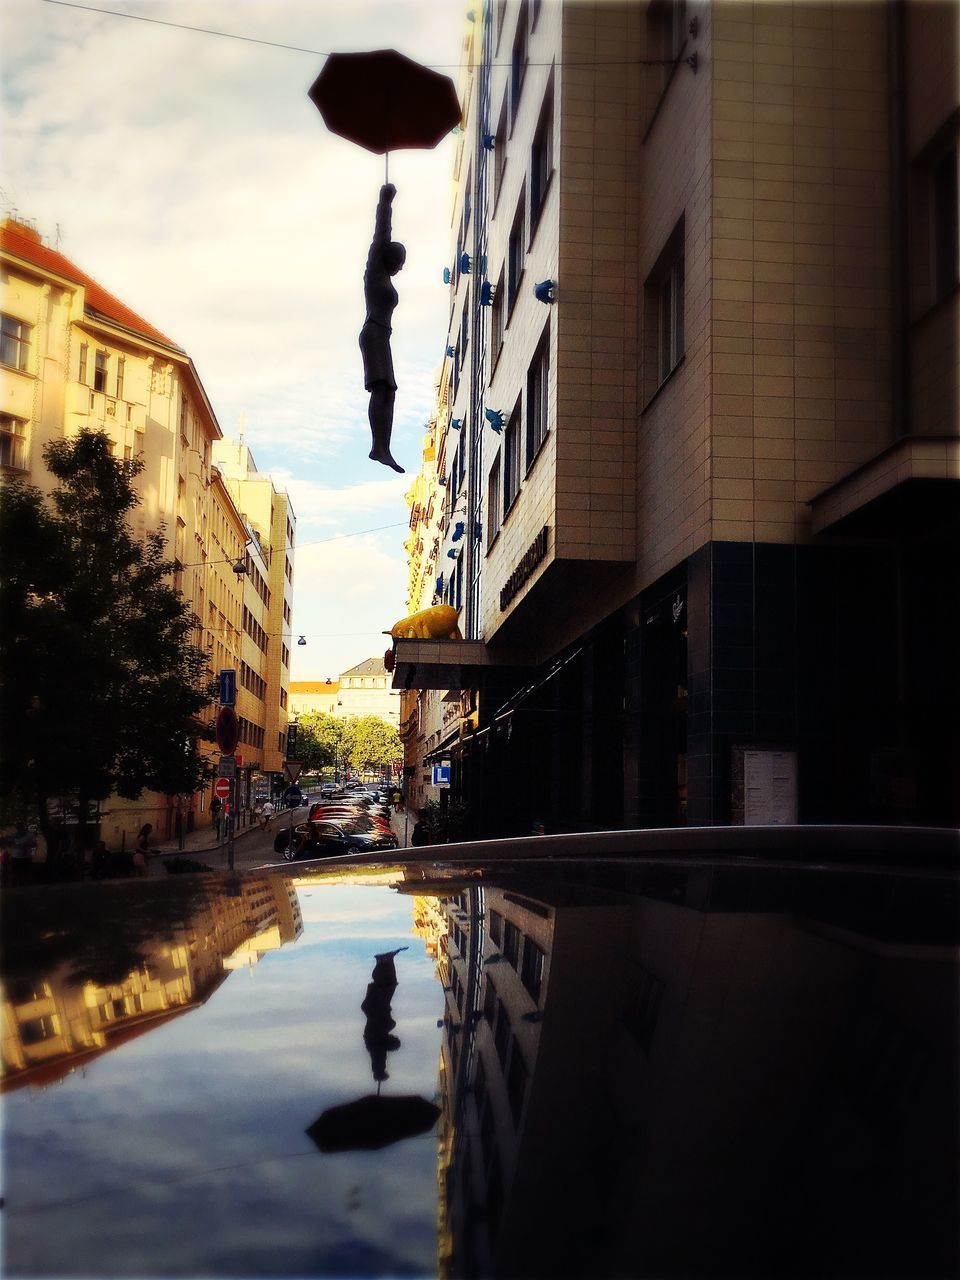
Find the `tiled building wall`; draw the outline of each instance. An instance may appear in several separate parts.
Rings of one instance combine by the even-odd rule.
[[[503,478],[505,437],[484,425],[483,485],[487,552],[483,568],[480,635],[489,636],[500,620],[499,591],[543,526],[557,527],[555,482],[557,439],[555,427],[557,347],[562,305],[554,308],[537,300],[532,291],[536,281],[558,278],[560,113],[565,71],[559,64],[561,7],[544,3],[529,37],[529,57],[515,121],[510,129],[509,72],[510,56],[518,20],[529,20],[529,6],[509,3],[504,8],[504,29],[497,39],[491,83],[491,129],[495,129],[506,111],[508,139],[501,181],[493,183],[488,245],[488,276],[495,285],[503,273],[502,296],[505,321],[504,341],[491,371],[486,406],[501,412],[506,423],[517,405],[525,413],[527,371],[542,338],[549,327],[548,434],[528,472],[521,445],[520,492],[494,540],[489,537],[495,523],[486,503],[489,474],[498,456]],[[530,151],[545,102],[552,91],[554,107],[553,175],[531,239],[530,232]],[[520,203],[523,207],[525,260],[515,303],[508,315],[505,297],[509,238]]]
[[[560,194],[557,426],[557,557],[578,560],[633,561],[636,523],[636,465],[635,438],[638,392],[638,232],[635,214],[639,192],[640,159],[636,136],[640,102],[640,71],[628,60],[639,53],[643,10],[637,5],[571,5],[564,11]]]
[[[783,3],[753,6],[721,3],[713,7],[714,300],[712,537],[720,540],[805,541],[809,528],[808,500],[884,447],[890,439],[889,339],[888,125],[885,6],[873,3],[829,6]]]
[[[957,434],[960,417],[960,295],[955,287],[950,295],[938,298],[932,274],[930,186],[933,165],[958,144],[960,96],[960,5],[953,0],[942,0],[938,4],[906,5],[904,17],[905,60],[908,89],[906,96],[906,135],[910,229],[910,375],[909,428],[913,434]]]

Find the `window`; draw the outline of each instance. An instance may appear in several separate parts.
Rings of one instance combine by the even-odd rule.
[[[28,1020],[23,1022],[20,1027],[21,1035],[24,1045],[33,1045],[59,1035],[59,1023],[56,1015],[49,1015]]]
[[[545,99],[531,149],[530,182],[530,202],[531,238],[536,228],[544,201],[547,188],[553,167],[553,92],[551,86]]]
[[[7,315],[3,315],[0,324],[0,360],[3,364],[19,370],[24,370],[28,368],[32,326]]]
[[[497,41],[499,47],[499,40],[503,30],[506,8],[506,0],[497,0],[496,21]]]
[[[503,344],[505,319],[504,296],[504,273],[501,271],[494,293],[491,306],[491,367],[495,365]]]
[[[108,357],[105,351],[98,350],[95,354],[94,379],[94,392],[105,392],[106,388],[107,370],[107,365]]]
[[[664,983],[649,971],[637,966],[634,981],[630,984],[631,998],[631,1006],[624,1014],[624,1025],[645,1052],[650,1052],[664,990]]]
[[[491,546],[500,529],[502,519],[501,496],[501,468],[500,453],[498,452],[490,471],[488,479],[487,512],[486,520],[487,536],[487,545]],[[491,936],[493,927],[493,916],[491,916]]]
[[[87,370],[88,360],[88,344],[84,343],[80,345],[79,354],[79,360],[78,379],[82,384],[86,384],[88,374]]]
[[[665,60],[661,70],[661,86],[665,87],[673,72],[673,64],[679,59],[685,43],[686,33],[686,7],[685,0],[664,0],[651,6],[649,13],[651,29],[652,56]]]
[[[445,595],[445,603],[458,610],[462,607],[463,559],[462,553],[457,556],[453,567],[448,574]]]
[[[528,937],[524,941],[523,955],[520,976],[524,986],[535,1002],[539,1000],[544,966],[544,951]]]
[[[684,221],[681,217],[645,284],[644,311],[644,336],[646,384],[647,394],[653,394],[675,369],[684,353]]]
[[[503,916],[498,912],[491,910],[489,913],[489,934],[492,941],[498,948],[502,946],[503,928]]]
[[[524,220],[524,206],[521,198],[516,211],[508,243],[507,264],[507,315],[511,314],[519,289],[519,285],[523,270],[524,254],[523,240]]]
[[[511,507],[519,491],[520,463],[521,456],[520,447],[521,426],[519,404],[514,411],[505,432],[504,441],[503,504],[504,517]]]
[[[952,291],[958,282],[958,166],[958,148],[955,143],[931,168],[931,201],[934,301],[938,301]]]
[[[515,1038],[511,1046],[510,1061],[506,1080],[508,1099],[512,1118],[515,1127],[519,1124],[524,1098],[528,1073],[526,1066],[518,1047]]]
[[[511,964],[516,968],[519,957],[520,941],[521,936],[519,928],[512,921],[504,921],[504,935],[503,950],[504,954]]]
[[[119,356],[117,364],[117,377],[116,398],[123,399],[125,362],[125,357]]]
[[[643,78],[644,114],[646,118],[646,132],[651,128],[686,49],[687,37],[687,17],[685,0],[652,0],[647,12],[647,55],[651,63]]]
[[[0,466],[19,470],[27,470],[26,435],[26,422],[6,414],[0,414]]]
[[[511,60],[510,83],[510,112],[511,128],[516,121],[525,73],[527,60],[528,17],[527,10],[527,0],[521,0],[518,15]]]
[[[547,433],[548,403],[549,345],[549,335],[547,331],[542,338],[527,376],[526,431],[526,467],[530,467]]]
[[[494,143],[493,189],[492,196],[492,205],[495,210],[502,186],[506,159],[508,135],[507,130],[507,104],[505,99],[502,105]]]

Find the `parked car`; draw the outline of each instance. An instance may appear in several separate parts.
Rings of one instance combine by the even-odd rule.
[[[338,823],[329,821],[309,821],[296,825],[292,830],[279,833],[274,843],[274,850],[288,861],[330,857],[352,852],[397,849],[398,839],[389,831],[383,831],[374,825],[352,821]]]

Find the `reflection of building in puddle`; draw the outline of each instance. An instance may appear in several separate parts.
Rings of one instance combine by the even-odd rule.
[[[897,1246],[904,1220],[946,1257],[950,1230],[929,1225],[956,1222],[948,1191],[956,1158],[956,953],[944,947],[893,944],[822,919],[803,896],[785,909],[782,886],[702,871],[645,886],[638,895],[586,893],[583,906],[570,907],[543,886],[523,892],[472,889],[444,902],[449,926],[441,966],[446,998],[441,1064],[439,1275],[654,1274],[762,1274],[789,1239],[792,1252],[825,1238],[851,1274],[866,1274]],[[816,1269],[816,1257],[800,1257],[798,1275]]]
[[[254,962],[265,952],[299,938],[303,925],[295,888],[286,876],[241,877],[216,883],[226,892],[203,894],[197,907],[171,927],[168,936],[147,933],[136,945],[143,962],[113,981],[77,975],[82,951],[96,947],[97,938],[84,939],[82,930],[76,931],[77,954],[64,956],[48,968],[5,978],[3,986],[2,1025],[3,1090],[55,1083],[80,1066],[204,1002],[224,980],[229,970]],[[117,899],[120,906],[132,905],[130,897]],[[99,884],[93,891],[104,894]]]
[[[447,919],[444,907],[439,898],[432,896],[413,895],[413,932],[424,941],[427,953],[435,960],[440,960],[443,941],[447,934]]]
[[[466,1233],[470,1233],[469,1256],[477,1261],[490,1256],[489,1244],[479,1247],[477,1232],[495,1233],[502,1209],[506,1178],[512,1174],[517,1158],[523,1111],[539,1048],[542,1013],[546,999],[556,914],[554,908],[533,897],[492,889],[481,892],[471,888],[441,902],[448,923],[438,965],[446,1000],[440,1067],[441,1119],[440,1123],[438,1264],[440,1275],[462,1274]]]

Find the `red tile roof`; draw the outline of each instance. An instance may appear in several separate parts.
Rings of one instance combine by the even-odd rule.
[[[85,310],[93,315],[98,315],[121,326],[126,329],[185,354],[177,344],[122,303],[62,254],[42,244],[39,234],[33,228],[9,218],[0,223],[0,248],[45,270],[83,286],[85,290]]]

